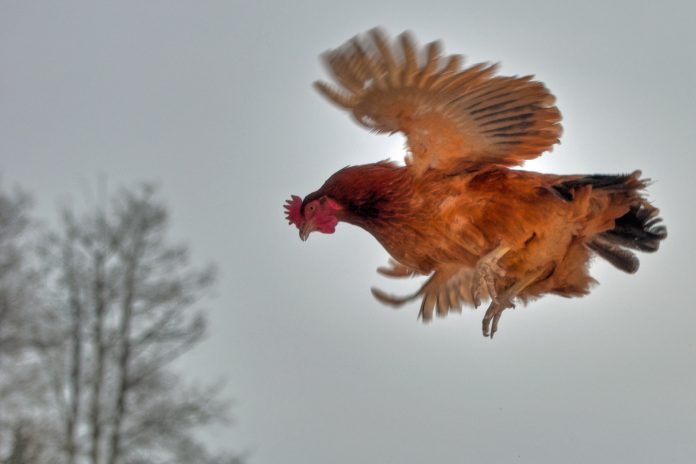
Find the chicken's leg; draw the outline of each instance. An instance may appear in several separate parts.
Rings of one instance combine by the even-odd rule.
[[[493,250],[481,258],[477,263],[471,283],[471,294],[475,308],[480,305],[481,288],[485,288],[493,303],[497,300],[497,291],[495,287],[495,281],[496,277],[504,277],[505,271],[497,263],[510,249],[511,247],[501,244]]]

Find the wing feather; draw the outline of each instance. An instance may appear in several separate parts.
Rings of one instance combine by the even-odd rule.
[[[399,131],[406,135],[411,156],[407,161],[418,174],[430,169],[450,170],[459,168],[464,164],[483,164],[492,163],[513,166],[538,156],[558,142],[561,132],[561,114],[555,106],[555,99],[542,83],[533,80],[533,76],[514,77],[496,76],[497,64],[480,63],[461,69],[464,61],[460,55],[443,56],[440,42],[432,42],[420,51],[410,33],[403,33],[392,44],[379,29],[372,29],[366,37],[356,37],[339,49],[325,53],[324,60],[340,88],[336,88],[321,82],[314,84],[318,90],[337,105],[350,111],[358,122],[374,131],[391,133]],[[425,57],[421,66],[418,57],[421,51]]]
[[[440,61],[441,47],[440,42],[433,42],[428,45],[426,63],[418,77],[416,84],[418,88],[423,88],[427,86],[428,81],[434,74],[438,67]]]
[[[431,90],[438,90],[450,79],[457,74],[464,61],[463,57],[460,55],[450,55],[444,68],[432,77],[429,86]]]
[[[379,29],[375,28],[369,32],[373,42],[377,48],[379,53],[378,60],[380,57],[387,75],[387,80],[391,86],[395,87],[399,85],[399,69],[386,39]]]
[[[472,268],[459,266],[447,265],[434,272],[416,293],[402,297],[390,295],[376,288],[372,288],[372,294],[381,302],[395,307],[399,307],[408,302],[422,297],[419,318],[424,322],[430,322],[434,314],[443,317],[447,315],[449,311],[461,312],[463,306],[474,306],[474,300],[471,294],[471,286],[474,272]],[[392,277],[404,277],[417,275],[417,272],[390,259],[390,268],[379,268],[378,272],[384,275]],[[488,296],[484,288],[481,295],[485,300]]]
[[[402,76],[402,83],[404,87],[410,87],[413,83],[418,67],[415,45],[414,41],[409,32],[404,32],[399,37],[401,44],[404,57],[404,62]]]
[[[324,95],[337,105],[347,109],[351,108],[357,104],[359,100],[354,96],[345,92],[341,92],[334,87],[325,83],[321,82],[316,82],[315,87]]]

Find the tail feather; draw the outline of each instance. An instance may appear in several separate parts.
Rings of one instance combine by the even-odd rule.
[[[635,273],[639,267],[639,260],[631,250],[646,252],[654,252],[658,250],[661,241],[667,237],[667,230],[658,216],[659,210],[651,205],[643,196],[642,192],[650,182],[649,179],[640,179],[641,171],[636,171],[631,174],[623,175],[599,175],[579,176],[552,186],[560,196],[571,201],[575,196],[575,190],[588,185],[592,186],[593,191],[608,193],[615,204],[624,204],[629,207],[628,212],[615,219],[613,228],[597,234],[586,244],[590,249],[617,268],[628,273]]]
[[[656,216],[659,211],[655,208],[649,205],[643,204],[633,205],[629,211],[623,216],[616,220],[614,229],[600,234],[605,240],[617,245],[645,252],[654,252],[658,250],[660,241],[666,238],[667,234],[666,227],[660,224],[662,219]]]
[[[611,264],[618,269],[631,274],[637,272],[640,264],[639,260],[634,253],[618,245],[614,244],[607,240],[600,237],[596,237],[592,241],[588,243],[588,247]]]
[[[554,185],[552,187],[559,196],[568,201],[572,201],[575,196],[575,190],[579,188],[591,185],[594,190],[601,190],[605,192],[633,192],[646,188],[650,181],[649,179],[640,179],[641,171],[637,170],[630,174],[609,175],[599,174],[580,176],[573,176],[569,179]]]

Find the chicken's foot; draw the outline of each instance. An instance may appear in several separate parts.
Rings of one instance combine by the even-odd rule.
[[[498,297],[493,299],[487,310],[482,322],[482,332],[484,337],[490,336],[491,340],[498,329],[498,323],[503,311],[509,308],[515,308],[513,301],[523,290],[539,280],[539,278],[548,273],[544,267],[530,272],[524,277],[518,280]]]

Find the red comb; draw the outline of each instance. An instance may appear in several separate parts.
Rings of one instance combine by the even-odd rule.
[[[302,217],[301,212],[302,199],[298,196],[292,194],[291,199],[286,201],[284,208],[286,211],[286,218],[289,222],[289,224],[295,224],[299,228],[303,225],[304,221]]]

